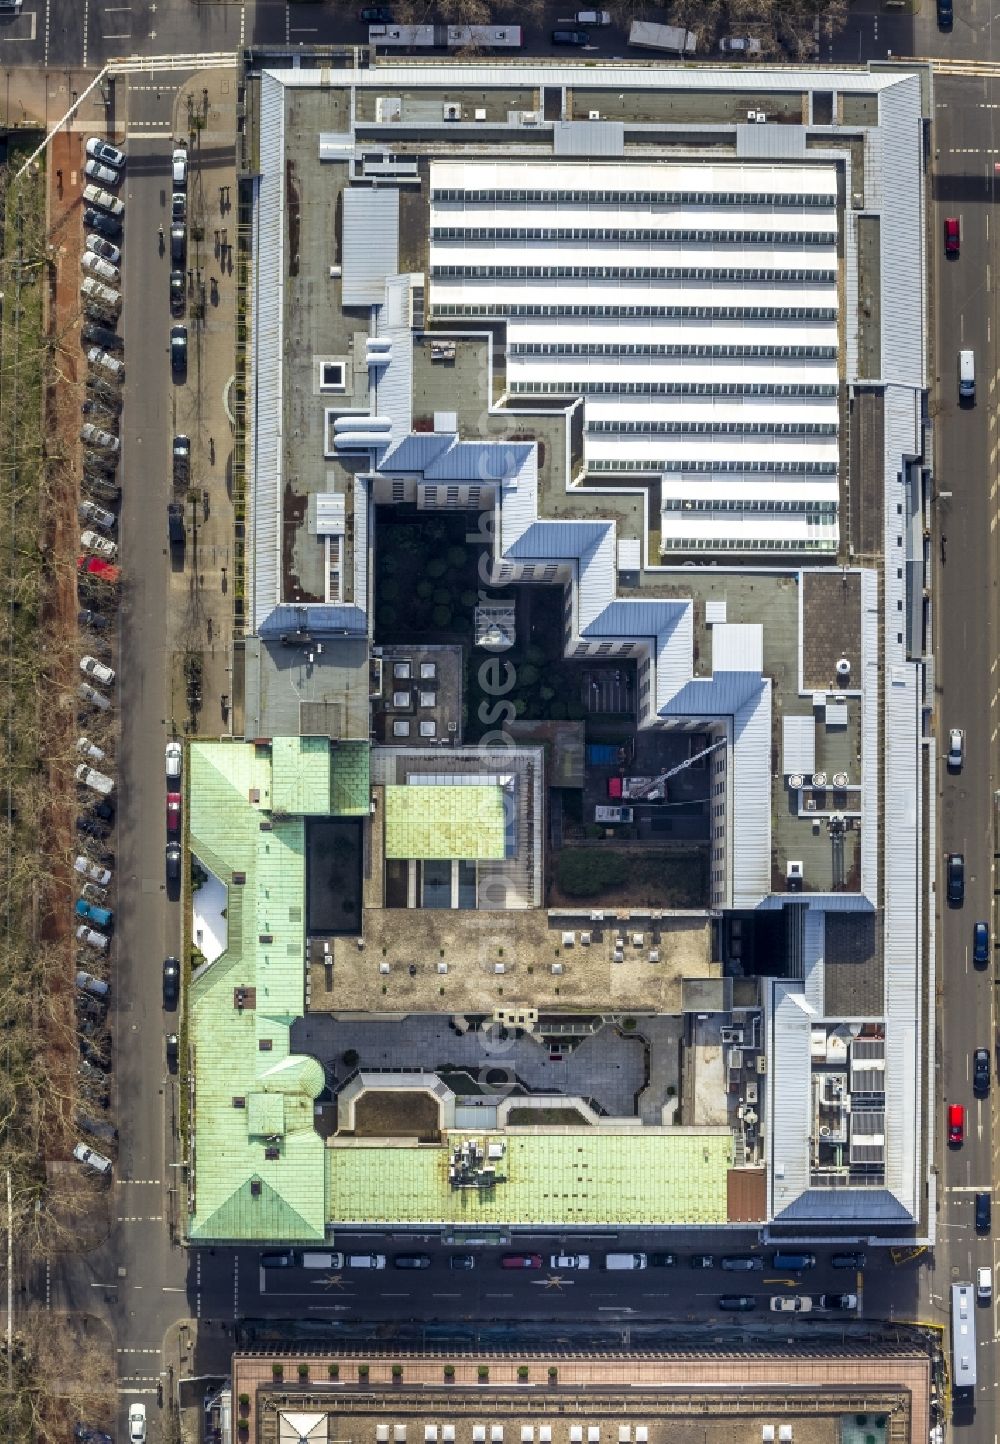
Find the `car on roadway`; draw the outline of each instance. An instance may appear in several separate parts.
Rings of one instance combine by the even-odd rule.
[[[188,153],[186,147],[180,146],[174,149],[172,155],[172,184],[175,192],[184,191],[187,187]]]
[[[88,250],[113,266],[118,267],[121,259],[121,249],[111,241],[103,238],[95,232],[91,232],[86,236],[85,245]]]
[[[180,969],[178,958],[169,956],[163,960],[162,971],[162,992],[163,1008],[170,1010],[176,1009],[179,997]]]
[[[140,1402],[134,1402],[130,1404],[128,1414],[129,1444],[145,1444],[146,1438],[146,1409],[144,1404]]]
[[[114,240],[120,239],[124,230],[120,219],[93,207],[86,207],[83,213],[83,222],[87,229]]]
[[[574,28],[556,28],[551,31],[551,44],[562,46],[584,47],[590,45],[590,34],[586,30]]]
[[[265,1269],[278,1268],[286,1268],[295,1266],[296,1259],[294,1251],[289,1250],[265,1252],[261,1254],[259,1260],[260,1267]]]
[[[753,1296],[722,1295],[717,1299],[717,1306],[720,1310],[729,1311],[754,1311],[757,1307],[757,1299]]]
[[[182,315],[184,311],[186,296],[185,276],[184,271],[178,268],[171,271],[169,281],[169,303],[171,315],[176,316]]]
[[[991,1074],[990,1055],[987,1048],[977,1048],[973,1055],[973,1091],[975,1096],[981,1098],[989,1096],[991,1081]]]
[[[168,1070],[173,1073],[177,1071],[179,1059],[179,1046],[178,1035],[175,1033],[168,1033],[165,1040],[166,1060]]]
[[[92,656],[86,655],[80,659],[80,670],[88,677],[105,685],[111,685],[115,679],[115,673],[113,669]]]
[[[453,1254],[449,1256],[449,1268],[458,1271],[467,1271],[476,1268],[476,1257],[472,1254]]]
[[[181,795],[177,792],[168,792],[166,799],[166,825],[168,834],[176,835],[180,832],[181,816]]]
[[[782,1295],[772,1297],[769,1302],[769,1309],[774,1312],[793,1312],[804,1313],[811,1312],[813,1308],[813,1301],[811,1297],[799,1295]]]
[[[985,966],[989,963],[990,945],[989,927],[987,921],[978,921],[974,924],[973,933],[973,963],[978,966]]]
[[[101,186],[118,186],[123,178],[121,172],[94,159],[90,159],[85,163],[84,172],[89,180]]]
[[[175,482],[182,483],[186,482],[189,476],[191,448],[190,438],[185,435],[179,434],[174,436],[172,447],[173,473]]]
[[[179,780],[182,772],[183,747],[181,743],[173,738],[165,746],[165,770],[167,779],[173,781]]]
[[[855,1293],[844,1293],[840,1294],[830,1293],[820,1295],[817,1302],[818,1309],[829,1311],[843,1311],[852,1310],[857,1307],[858,1299]]]
[[[761,1256],[725,1256],[720,1260],[720,1265],[723,1270],[734,1271],[763,1271],[764,1261]]]
[[[577,25],[584,26],[606,27],[611,25],[612,21],[611,13],[606,10],[584,10],[577,12],[574,18]]]
[[[165,853],[166,880],[171,883],[179,882],[181,874],[181,851],[179,843],[173,841],[167,843]]]
[[[170,348],[171,370],[174,377],[180,379],[186,375],[187,367],[187,357],[188,335],[186,326],[176,326],[171,328],[170,335]]]
[[[949,749],[947,755],[947,766],[950,771],[961,771],[964,760],[964,744],[965,734],[963,729],[955,728],[949,730]]]
[[[556,1270],[585,1270],[590,1268],[590,1257],[586,1254],[555,1254],[550,1256],[549,1263],[550,1268]]]
[[[991,1191],[982,1189],[975,1194],[975,1228],[978,1233],[989,1233],[991,1229]]]
[[[117,556],[117,545],[112,541],[100,536],[88,528],[81,533],[80,540],[81,545],[85,550],[93,552],[112,562]]]
[[[533,1270],[541,1269],[543,1265],[543,1257],[539,1254],[505,1254],[501,1256],[500,1263],[501,1268],[508,1270],[516,1270],[520,1269]]]
[[[953,0],[937,0],[937,21],[939,28],[943,31],[951,31],[953,24]]]
[[[170,231],[170,260],[173,267],[183,268],[186,260],[186,231],[183,224],[172,224]]]
[[[650,1254],[649,1259],[651,1266],[658,1267],[674,1267],[677,1263],[677,1257],[674,1253],[656,1252]]]
[[[359,21],[368,24],[386,24],[390,25],[394,23],[392,11],[390,7],[383,5],[375,5],[362,8],[358,14]]]
[[[186,222],[186,211],[187,199],[186,192],[180,191],[173,191],[171,199],[171,224],[182,225]]]
[[[949,1104],[948,1109],[948,1143],[952,1146],[959,1146],[963,1144],[965,1133],[965,1106],[960,1104]]]
[[[960,253],[960,222],[958,217],[947,217],[944,222],[945,254],[949,257],[958,257]]]
[[[981,1303],[989,1303],[992,1298],[992,1269],[988,1266],[982,1266],[977,1269],[976,1282],[976,1290],[977,1301]]]
[[[87,142],[85,148],[87,157],[102,163],[117,170],[123,169],[126,163],[126,156],[123,151],[97,137],[90,137]]]
[[[711,1269],[715,1267],[715,1261],[714,1256],[706,1254],[694,1254],[689,1261],[689,1266],[693,1269]]]
[[[393,1268],[408,1270],[423,1270],[431,1267],[432,1263],[431,1256],[425,1253],[412,1253],[408,1254],[398,1254],[392,1257]]]
[[[950,853],[947,858],[947,899],[949,904],[953,906],[961,906],[964,901],[965,880],[964,875],[964,855],[960,853]]]

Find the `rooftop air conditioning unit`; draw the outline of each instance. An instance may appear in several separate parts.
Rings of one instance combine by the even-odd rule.
[[[445,102],[443,106],[443,117],[445,121],[460,121],[462,116],[462,108],[460,102]]]
[[[538,125],[541,119],[541,115],[539,111],[531,110],[521,112],[521,124],[527,126]]]
[[[599,110],[590,110],[588,113],[588,119],[592,121],[597,121],[601,119],[601,114]]]

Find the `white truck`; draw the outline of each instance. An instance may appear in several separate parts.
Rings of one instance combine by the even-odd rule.
[[[628,43],[633,46],[658,50],[678,55],[693,55],[696,48],[696,37],[694,33],[681,27],[664,25],[645,21],[634,21],[631,26]]]
[[[610,805],[596,805],[595,810],[595,822],[599,824],[610,824],[631,823],[634,819],[633,809],[629,807]]]

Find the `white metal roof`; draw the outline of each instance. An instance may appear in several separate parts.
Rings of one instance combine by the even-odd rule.
[[[815,769],[815,739],[816,727],[814,718],[810,715],[784,715],[782,721],[782,771],[785,776],[798,774],[810,777]]]
[[[383,304],[386,281],[398,272],[399,190],[394,187],[347,186],[342,193],[343,206],[342,225],[342,300],[345,307]]]

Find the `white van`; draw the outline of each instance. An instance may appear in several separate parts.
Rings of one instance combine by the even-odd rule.
[[[386,1269],[386,1256],[381,1254],[355,1254],[346,1256],[346,1266],[350,1269]]]
[[[611,1271],[645,1269],[647,1265],[647,1255],[643,1252],[616,1252],[605,1255],[604,1265],[605,1269]]]
[[[344,1268],[344,1255],[339,1252],[328,1252],[304,1251],[301,1255],[301,1267],[309,1269],[318,1269],[337,1270]]]
[[[974,400],[975,394],[975,365],[974,352],[969,349],[959,351],[959,400]]]

